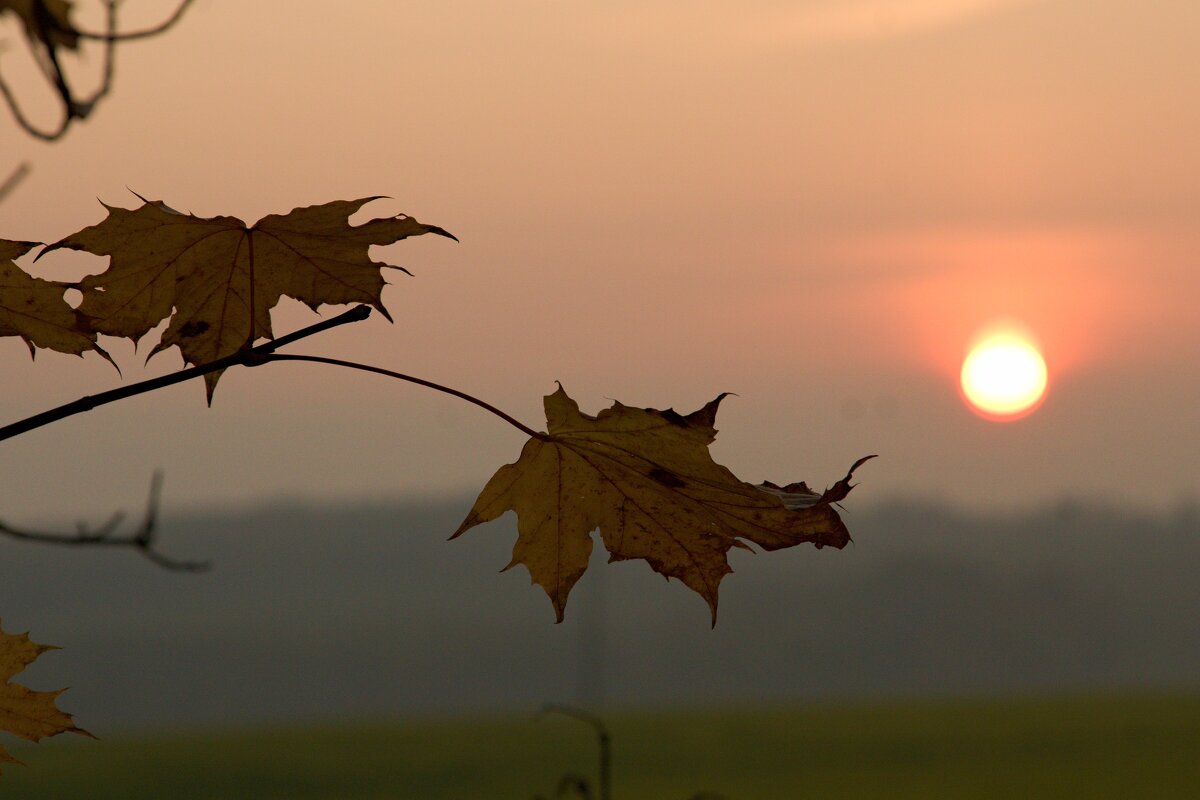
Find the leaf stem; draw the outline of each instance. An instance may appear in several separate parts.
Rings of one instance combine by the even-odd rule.
[[[344,360],[317,356],[270,353],[262,357],[262,362],[287,361],[298,361],[320,363],[374,373],[424,386],[465,400],[482,408],[497,416],[532,438],[545,439],[547,435],[534,430],[489,403],[461,391],[423,379],[386,369]]]

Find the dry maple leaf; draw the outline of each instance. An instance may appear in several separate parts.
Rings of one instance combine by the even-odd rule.
[[[96,334],[64,299],[67,285],[30,276],[13,262],[37,245],[33,243],[0,239],[0,336],[19,336],[26,342],[32,356],[36,353],[35,346],[78,355],[90,350],[97,352],[111,362],[111,358],[97,343]]]
[[[151,354],[178,345],[187,364],[204,364],[232,354],[261,338],[272,338],[270,311],[284,295],[297,299],[315,309],[322,304],[366,303],[391,320],[381,301],[384,267],[403,269],[369,259],[370,245],[387,245],[411,236],[432,233],[455,238],[446,231],[404,215],[375,219],[351,227],[348,218],[374,197],[295,209],[286,215],[269,215],[250,227],[234,217],[203,218],[175,211],[161,202],[143,200],[143,205],[133,210],[107,206],[107,219],[67,237],[45,249],[69,248],[112,257],[108,269],[75,284],[84,296],[79,309],[96,332],[137,340],[169,316],[171,321]],[[205,376],[210,403],[220,371]]]
[[[56,699],[64,690],[49,692],[34,691],[9,681],[43,653],[57,648],[32,642],[26,634],[8,634],[0,630],[0,730],[34,742],[46,737],[68,732],[91,736],[88,732],[76,726],[71,716],[58,709],[55,704]],[[0,744],[0,765],[19,762]]]
[[[847,496],[853,471],[864,459],[857,461],[843,480],[821,495],[801,484],[753,486],[713,461],[707,447],[715,438],[714,420],[723,394],[692,414],[629,407],[617,402],[594,417],[583,413],[561,387],[544,399],[549,433],[528,440],[518,461],[499,468],[451,539],[510,510],[516,511],[519,533],[508,568],[524,563],[533,580],[547,591],[560,623],[569,592],[587,568],[592,548],[591,531],[597,528],[612,560],[645,559],[656,572],[678,579],[706,599],[715,625],[719,582],[730,571],[727,550],[750,541],[770,551],[803,543],[841,548],[850,540],[850,534],[831,504]]]

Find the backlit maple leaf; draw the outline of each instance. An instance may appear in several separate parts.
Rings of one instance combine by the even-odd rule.
[[[96,344],[96,334],[63,298],[68,285],[32,277],[13,262],[37,245],[33,243],[0,239],[0,336],[21,336],[33,355],[37,346],[79,356],[90,349],[110,360],[108,354]]]
[[[101,222],[62,239],[42,253],[64,247],[112,257],[108,269],[76,284],[84,296],[79,309],[97,332],[137,340],[169,316],[171,321],[151,354],[178,345],[187,364],[204,364],[234,353],[261,338],[272,338],[270,311],[284,295],[298,299],[315,310],[321,304],[366,303],[390,319],[380,297],[385,284],[381,268],[401,268],[371,260],[367,249],[429,232],[455,238],[440,227],[422,224],[407,215],[376,219],[352,227],[347,219],[374,197],[295,209],[286,215],[269,215],[250,227],[235,217],[203,218],[178,212],[159,201],[146,201],[136,210],[107,206],[108,216]],[[205,375],[209,401],[221,372]]]
[[[56,707],[55,700],[64,690],[49,692],[34,691],[9,681],[43,653],[57,648],[32,642],[26,634],[8,634],[0,630],[0,730],[34,742],[46,737],[68,732],[91,735],[75,725],[72,717]],[[19,762],[0,744],[0,765]]]
[[[707,447],[715,438],[714,418],[723,395],[691,414],[630,407],[617,402],[594,417],[583,413],[562,388],[544,398],[549,433],[528,440],[517,462],[501,467],[487,484],[453,538],[510,510],[516,511],[519,534],[508,569],[522,563],[550,598],[560,623],[569,592],[586,570],[592,547],[591,531],[597,528],[612,560],[645,559],[656,572],[678,579],[706,599],[715,625],[719,582],[731,570],[726,557],[729,548],[752,542],[770,551],[803,543],[841,548],[851,539],[833,504],[848,495],[853,470],[824,494],[813,493],[802,484],[753,486],[713,461]]]

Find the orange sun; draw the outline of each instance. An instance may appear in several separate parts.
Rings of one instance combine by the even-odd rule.
[[[1013,325],[1002,328],[992,328],[977,339],[963,362],[960,379],[961,388],[965,401],[977,414],[991,421],[1013,421],[1028,415],[1038,408],[1043,400],[1047,385],[1047,369],[1044,359],[1029,335]]]

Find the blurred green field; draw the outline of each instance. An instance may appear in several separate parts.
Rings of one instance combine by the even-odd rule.
[[[1200,798],[1200,694],[1165,696],[1118,696],[801,706],[777,710],[608,715],[614,750],[614,800],[686,800],[702,790],[736,800],[813,797],[961,798]],[[28,766],[7,768],[0,782],[0,798],[76,798],[80,800],[222,800],[226,798],[354,800],[393,798],[530,798],[539,793],[552,797],[560,775],[575,771],[594,781],[597,758],[593,731],[580,722],[553,715],[537,719],[525,717],[298,728],[144,737],[111,735],[98,742],[71,737],[11,748]]]

